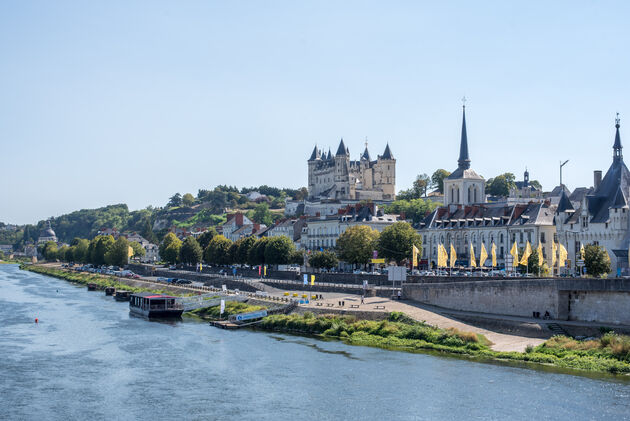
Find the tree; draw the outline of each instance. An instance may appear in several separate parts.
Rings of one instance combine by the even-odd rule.
[[[449,171],[442,169],[438,169],[432,174],[431,179],[432,186],[437,188],[439,192],[443,194],[444,192],[444,185],[443,180],[451,174]]]
[[[254,222],[262,224],[269,226],[271,225],[273,221],[271,212],[269,211],[269,207],[267,203],[261,203],[256,205],[254,209],[253,218],[252,218]]]
[[[584,246],[585,252],[584,260],[587,274],[594,277],[600,277],[611,272],[611,264],[609,256],[607,253],[605,248],[601,246],[593,244]]]
[[[56,254],[57,254],[57,259],[68,262],[73,260],[72,259],[72,251],[69,246],[63,245],[63,246],[59,248]]]
[[[176,263],[179,256],[179,252],[182,245],[182,243],[173,232],[169,232],[164,238],[162,242],[159,247],[159,251],[161,259],[167,262],[172,264]]]
[[[89,262],[89,248],[90,242],[86,239],[75,238],[72,242],[72,261],[76,262],[85,263]]]
[[[239,244],[241,239],[236,240],[238,241],[233,242],[230,246],[228,250],[228,264],[232,264],[236,263],[236,262],[238,251]]]
[[[294,250],[290,255],[288,264],[303,265],[304,263],[304,254],[305,256],[304,250]]]
[[[229,249],[232,243],[233,242],[226,238],[222,235],[217,235],[211,240],[206,249],[204,253],[204,260],[208,263],[219,265],[229,264]]]
[[[98,236],[93,239],[90,243],[88,250],[89,250],[89,259],[92,264],[99,266],[105,264],[105,255],[113,245],[115,241],[111,234],[106,236]]]
[[[143,257],[146,253],[146,251],[143,246],[139,243],[134,241],[129,243],[129,246],[132,248],[133,252],[133,257]]]
[[[415,231],[411,225],[406,222],[397,222],[386,228],[382,231],[378,240],[377,248],[380,256],[385,258],[392,259],[399,263],[405,259],[412,257],[412,248],[414,245],[419,249],[420,255],[422,252],[422,237]]]
[[[248,254],[248,264],[253,265],[259,265],[265,263],[265,250],[269,237],[264,237],[257,239],[251,248]]]
[[[309,258],[309,265],[316,268],[324,268],[328,269],[336,267],[338,264],[338,259],[336,254],[332,251],[328,250],[318,251],[312,253]]]
[[[5,256],[3,252],[1,250],[0,253],[0,260],[4,260],[5,258]]]
[[[128,241],[124,236],[120,236],[108,250],[105,255],[105,262],[110,265],[120,266],[124,266],[128,263],[129,253],[129,248],[130,246]]]
[[[249,237],[241,238],[236,255],[235,263],[246,264],[248,260],[249,253],[252,248],[256,242],[256,237],[252,236],[247,236]]]
[[[181,200],[182,204],[185,206],[189,207],[193,205],[195,200],[194,196],[190,193],[185,193],[187,194],[184,194]]]
[[[404,213],[406,219],[412,219],[413,223],[417,223],[424,219],[426,215],[434,210],[439,205],[438,203],[428,199],[422,199],[405,200],[397,200],[384,207],[385,213],[400,215]]]
[[[176,207],[181,206],[182,202],[182,198],[180,194],[178,193],[177,193],[173,195],[169,200],[167,207]]]
[[[180,249],[179,256],[180,262],[188,264],[196,264],[202,261],[203,253],[202,249],[195,238],[191,236],[186,237]]]
[[[210,228],[198,237],[197,241],[203,250],[207,247],[211,240],[217,235],[218,235],[217,231],[214,228]]]
[[[540,182],[537,180],[530,180],[529,183],[531,186],[539,190],[542,190],[542,186]]]
[[[417,176],[413,184],[412,188],[414,192],[415,198],[419,198],[423,196],[426,197],[428,187],[430,187],[431,181],[430,177],[424,173]]]
[[[351,264],[367,264],[372,257],[379,235],[377,231],[368,226],[362,225],[348,227],[339,237],[337,241],[337,247],[340,259]]]
[[[148,217],[145,221],[143,228],[141,232],[142,237],[146,239],[148,241],[153,244],[157,244],[158,242],[157,238],[153,231],[151,221]]]
[[[545,261],[543,261],[543,265],[539,267],[538,256],[538,252],[537,248],[532,248],[532,252],[528,258],[527,267],[525,265],[519,264],[519,269],[523,272],[531,273],[536,275],[540,273],[541,276],[545,276],[549,273],[549,269]],[[518,249],[519,256],[523,256],[524,251],[523,247]]]
[[[486,193],[495,196],[500,196],[505,197],[509,196],[510,189],[515,188],[515,177],[513,173],[504,173],[486,181]]]
[[[290,263],[289,262],[291,254],[295,249],[293,242],[287,236],[277,236],[269,238],[269,239],[265,247],[264,255],[265,263],[273,265]]]

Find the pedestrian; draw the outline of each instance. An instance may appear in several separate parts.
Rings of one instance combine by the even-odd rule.
[[[361,304],[364,304],[364,295],[362,295],[361,298]]]
[[[401,300],[401,291],[399,290],[397,294],[398,295],[398,299]]]

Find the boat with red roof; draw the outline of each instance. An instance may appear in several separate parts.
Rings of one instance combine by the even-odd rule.
[[[132,294],[130,298],[130,312],[136,314],[146,317],[153,318],[174,318],[181,317],[184,310],[183,305],[178,301],[177,297],[167,295],[148,292]]]

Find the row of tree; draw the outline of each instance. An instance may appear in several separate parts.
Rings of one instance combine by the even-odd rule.
[[[57,260],[68,262],[85,263],[91,263],[98,266],[105,264],[110,265],[123,266],[127,264],[130,257],[141,257],[145,255],[145,250],[139,243],[128,241],[124,236],[120,236],[116,241],[111,235],[106,236],[97,236],[91,240],[76,238],[71,242],[70,246],[63,246],[59,248],[56,243],[50,241],[41,246],[39,251],[43,255],[45,259],[50,261]]]

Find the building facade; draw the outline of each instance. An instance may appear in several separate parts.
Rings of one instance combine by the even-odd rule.
[[[558,205],[555,222],[558,240],[565,246],[569,254],[570,268],[573,269],[579,256],[581,245],[593,244],[604,246],[611,260],[612,275],[629,274],[628,267],[628,251],[630,244],[630,224],[628,200],[630,196],[630,173],[623,160],[619,117],[615,122],[616,131],[613,147],[613,161],[602,180],[600,171],[594,171],[594,184],[593,189],[582,196],[579,206],[564,193]]]
[[[391,200],[395,198],[396,161],[393,156],[388,143],[383,154],[377,156],[376,160],[371,159],[366,142],[366,148],[358,161],[350,160],[350,153],[342,138],[336,153],[334,156],[330,150],[326,153],[315,147],[308,161],[308,190],[310,199]]]
[[[496,245],[497,265],[502,268],[511,262],[509,252],[514,241],[520,247],[524,247],[528,241],[533,249],[541,243],[547,264],[551,267],[552,243],[555,232],[554,220],[555,206],[548,201],[511,204],[507,202],[487,203],[485,192],[485,179],[470,168],[471,161],[469,156],[465,114],[464,107],[458,167],[444,182],[444,206],[437,208],[420,223],[418,231],[423,237],[422,263],[432,268],[437,267],[437,255],[438,245],[443,244],[448,251],[453,244],[458,258],[457,266],[468,266],[470,257],[470,244],[474,248],[477,261],[483,244],[490,256],[492,244]],[[491,263],[489,258],[486,266]]]

